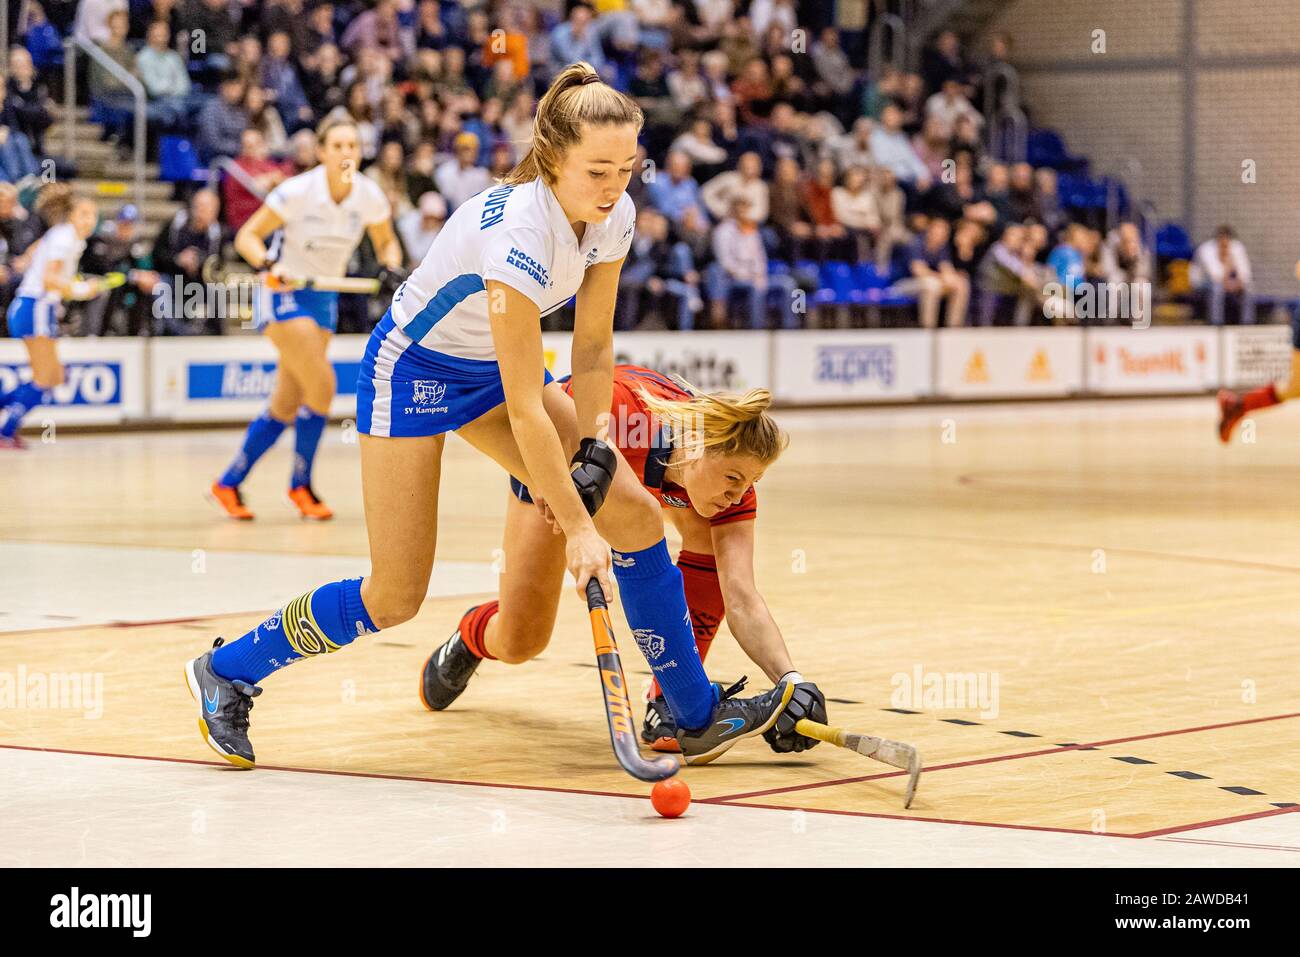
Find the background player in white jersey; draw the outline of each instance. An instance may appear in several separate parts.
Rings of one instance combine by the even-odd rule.
[[[635,210],[625,190],[634,166],[642,113],[633,101],[604,84],[591,66],[580,62],[561,71],[539,104],[532,147],[501,185],[472,197],[456,210],[371,337],[358,382],[358,425],[371,570],[369,577],[329,583],[300,596],[233,644],[221,643],[185,667],[206,743],[236,766],[253,767],[254,755],[247,735],[249,710],[261,679],[292,661],[337,650],[355,639],[414,618],[426,596],[434,559],[442,449],[449,430],[492,458],[544,500],[565,536],[565,563],[582,593],[594,577],[610,597],[610,544],[625,614],[661,685],[677,724],[680,749],[695,764],[711,760],[742,738],[762,733],[775,723],[794,692],[788,681],[755,698],[739,699],[708,681],[696,650],[680,572],[668,554],[659,504],[600,436],[613,396],[613,313],[621,264],[632,239]],[[540,318],[577,295],[570,398],[544,367]]]
[[[356,246],[367,233],[386,272],[379,279],[391,291],[402,280],[402,251],[392,227],[390,206],[379,184],[357,172],[360,156],[357,127],[351,120],[326,120],[317,133],[318,166],[278,185],[236,235],[234,248],[263,275],[255,315],[279,353],[276,383],[266,411],[249,425],[241,449],[223,475],[211,487],[211,495],[232,519],[249,520],[254,516],[244,504],[238,487],[258,460],[291,422],[295,427],[295,455],[289,497],[305,519],[331,519],[332,511],[317,497],[311,486],[312,465],[336,389],[334,370],[326,355],[328,342],[337,325],[337,292],[293,287],[295,280],[343,276]],[[266,238],[281,230],[277,256],[266,246]]]
[[[74,199],[70,185],[55,183],[42,188],[35,209],[51,227],[38,241],[13,301],[6,312],[9,336],[22,339],[29,357],[33,378],[0,398],[0,448],[23,448],[23,443],[17,432],[23,418],[29,410],[43,401],[46,393],[63,382],[63,371],[54,342],[65,298],[93,298],[97,290],[92,286],[74,290],[79,261],[97,222],[96,206],[90,199]]]

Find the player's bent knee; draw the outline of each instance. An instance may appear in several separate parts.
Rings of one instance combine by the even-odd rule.
[[[502,621],[502,629],[495,637],[493,652],[498,661],[508,664],[522,664],[540,655],[549,643],[549,631],[544,633],[536,629],[506,628]]]
[[[413,619],[418,613],[423,601],[423,595],[414,591],[382,591],[371,589],[369,593],[363,593],[362,597],[367,612],[377,628],[381,630],[394,627]]]

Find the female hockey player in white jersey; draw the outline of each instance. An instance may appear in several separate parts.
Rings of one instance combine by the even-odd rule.
[[[565,561],[581,592],[594,576],[609,596],[610,544],[627,623],[640,636],[678,727],[681,750],[691,763],[709,762],[739,739],[767,731],[790,701],[792,684],[744,700],[708,681],[695,647],[680,573],[669,555],[658,505],[614,450],[596,437],[613,400],[613,307],[622,260],[631,242],[635,211],[625,189],[633,168],[642,116],[635,103],[602,82],[593,67],[581,62],[562,71],[539,103],[532,148],[499,187],[486,189],[457,208],[421,264],[395,294],[389,313],[372,334],[358,383],[358,426],[371,575],[327,584],[296,598],[253,631],[186,664],[206,743],[237,767],[253,767],[254,755],[247,733],[250,707],[263,677],[294,660],[337,650],[357,638],[414,618],[425,598],[434,560],[441,461],[446,433],[453,430],[544,499],[566,537]],[[577,295],[571,358],[571,399],[544,367],[540,319]]]
[[[7,314],[9,336],[23,339],[33,376],[8,393],[0,394],[0,448],[19,449],[25,447],[18,430],[25,415],[44,400],[45,395],[63,382],[63,368],[59,360],[55,343],[64,299],[92,297],[102,290],[97,280],[75,281],[78,265],[88,239],[95,229],[97,218],[95,203],[88,199],[74,199],[71,186],[54,182],[42,188],[35,209],[51,227],[37,243]]]
[[[342,277],[359,242],[368,234],[386,273],[379,278],[390,294],[401,279],[402,252],[392,226],[390,205],[379,184],[359,173],[360,151],[357,126],[350,120],[326,119],[317,130],[318,166],[278,185],[235,236],[235,249],[263,276],[254,315],[278,351],[277,381],[266,410],[250,424],[239,452],[209,493],[231,519],[250,520],[255,516],[244,504],[239,487],[258,459],[267,452],[290,423],[295,427],[295,452],[288,497],[305,519],[328,520],[333,513],[316,495],[310,483],[314,459],[335,392],[335,374],[326,354],[330,338],[337,325],[337,292],[298,287],[302,280]],[[281,239],[269,250],[265,240],[280,229]]]

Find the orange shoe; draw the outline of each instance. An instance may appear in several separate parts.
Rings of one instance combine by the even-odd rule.
[[[231,519],[242,521],[250,521],[254,519],[253,513],[245,507],[242,501],[242,497],[237,487],[222,486],[219,482],[214,482],[210,489],[210,497],[225,513]]]
[[[290,490],[288,494],[289,499],[298,509],[303,519],[318,521],[325,521],[333,518],[333,513],[314,493],[309,486],[299,486]]]
[[[1218,426],[1218,430],[1220,441],[1225,444],[1230,443],[1232,433],[1236,425],[1246,415],[1246,410],[1240,396],[1230,390],[1222,389],[1217,393],[1217,400],[1220,412],[1220,420]]]

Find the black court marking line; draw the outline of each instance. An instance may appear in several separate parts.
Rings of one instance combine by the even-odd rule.
[[[1300,806],[1300,804],[1292,802],[1284,802],[1280,803],[1273,803],[1272,806],[1279,808],[1292,808]]]
[[[1037,734],[1021,731],[1002,731],[1001,734],[1022,738],[1038,738],[1043,736]]]
[[[1135,765],[1151,765],[1156,763],[1156,762],[1132,756],[1112,756],[1112,759],[1123,762]]]
[[[1300,717],[1300,711],[1222,723],[1156,732],[1120,738],[1094,741],[1086,744],[1045,748],[1033,751],[993,756],[924,767],[922,772],[927,773],[1020,759],[1052,755],[1081,750],[1094,750],[1102,747],[1169,736],[1174,736],[1295,718]],[[699,800],[736,800],[857,783],[905,775],[906,771],[891,771],[779,788],[725,795],[719,798]]]
[[[916,714],[921,714],[922,712],[899,708],[884,708],[879,710],[893,713],[913,715]]]
[[[1056,743],[1057,747],[1086,751],[1098,750],[1096,747],[1084,746],[1074,742],[1066,742],[1064,743]]]
[[[1241,786],[1222,786],[1220,789],[1236,794],[1247,796],[1262,796],[1266,793]]]
[[[1167,774],[1189,780],[1209,780],[1211,777],[1190,771],[1168,771]]]
[[[827,700],[834,703],[849,705],[857,705],[862,704],[862,702],[849,699],[837,698],[828,698]]]
[[[943,722],[963,726],[979,726],[981,723],[962,719],[939,719]]]

